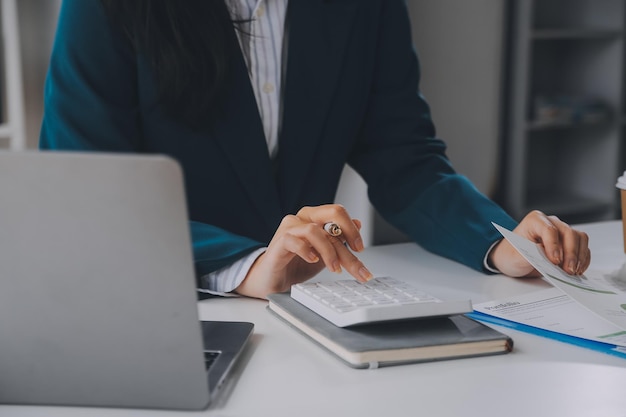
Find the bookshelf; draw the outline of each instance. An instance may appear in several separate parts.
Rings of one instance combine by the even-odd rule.
[[[507,81],[507,118],[504,124],[504,162],[501,167],[503,204],[513,216],[519,218],[535,208],[560,217],[570,223],[577,223],[617,218],[619,202],[615,184],[617,178],[626,168],[625,150],[626,120],[624,104],[626,78],[624,69],[626,10],[626,0],[515,0],[510,3],[510,24]]]

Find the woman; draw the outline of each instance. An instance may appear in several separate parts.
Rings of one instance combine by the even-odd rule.
[[[555,218],[534,210],[518,223],[453,170],[446,156],[444,143],[436,138],[428,107],[419,93],[419,65],[413,48],[406,6],[402,0],[289,1],[274,0],[64,0],[61,12],[46,87],[45,110],[40,143],[42,149],[66,149],[170,154],[182,164],[185,174],[198,286],[205,291],[223,294],[231,292],[261,298],[309,278],[325,267],[339,273],[343,268],[361,282],[370,279],[372,275],[353,253],[363,249],[359,221],[351,218],[343,207],[332,204],[342,168],[348,163],[366,180],[370,199],[381,215],[427,249],[480,270],[520,277],[538,274],[491,226],[493,221],[543,245],[549,259],[571,273],[583,273],[590,261],[587,236]],[[330,236],[322,226],[332,222],[341,227],[341,236]]]

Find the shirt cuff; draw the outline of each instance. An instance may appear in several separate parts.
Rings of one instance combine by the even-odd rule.
[[[501,240],[501,239],[496,241],[491,245],[487,251],[483,261],[483,266],[486,270],[495,274],[497,274],[501,273],[498,269],[493,266],[489,264],[488,260],[489,256],[493,249]]]
[[[198,292],[225,297],[238,297],[239,295],[232,293],[241,283],[244,280],[252,265],[261,254],[265,252],[267,248],[259,248],[242,258],[227,266],[215,271],[201,277],[202,288],[198,288]]]

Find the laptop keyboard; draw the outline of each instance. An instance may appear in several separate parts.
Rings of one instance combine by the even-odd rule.
[[[204,351],[205,363],[206,370],[209,370],[216,360],[217,359],[221,352],[217,351]]]

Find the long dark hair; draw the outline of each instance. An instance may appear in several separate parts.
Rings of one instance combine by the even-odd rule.
[[[233,22],[223,0],[101,0],[105,10],[114,25],[119,27],[138,53],[146,58],[153,70],[160,102],[171,116],[196,128],[211,120],[219,110],[219,102],[227,87],[230,57],[236,45],[232,35]]]

